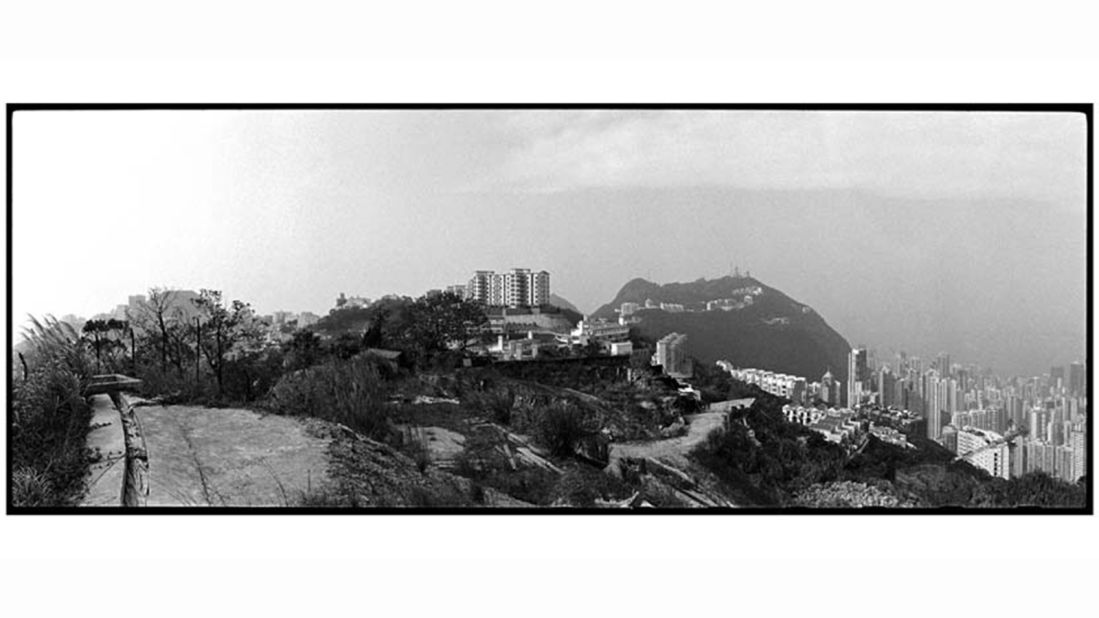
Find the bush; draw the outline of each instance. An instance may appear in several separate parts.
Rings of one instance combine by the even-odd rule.
[[[594,431],[586,426],[584,414],[580,409],[568,402],[556,402],[538,411],[535,419],[534,434],[535,439],[555,456],[564,457],[572,456],[580,440]]]
[[[271,390],[264,403],[265,408],[275,413],[296,416],[310,416],[344,425],[365,436],[385,442],[391,442],[400,437],[391,424],[386,403],[386,393],[376,366],[370,359],[359,356],[346,361],[336,360],[283,376]]]
[[[512,468],[509,459],[501,450],[502,437],[490,431],[477,431],[467,437],[463,452],[457,458],[454,472],[460,476],[470,479],[478,489],[471,489],[471,500],[476,503],[484,498],[484,488],[491,488],[515,498],[535,505],[549,505],[554,499],[553,493],[559,477],[558,473],[540,468],[520,466],[516,469]]]
[[[512,413],[516,399],[514,392],[507,388],[494,389],[484,393],[474,393],[466,398],[470,409],[477,413],[484,414],[486,418],[500,425],[508,426],[512,420]]]
[[[48,339],[31,335],[36,347],[31,356],[27,378],[13,382],[11,406],[12,501],[14,506],[28,507],[45,506],[69,506],[77,503],[84,490],[84,480],[93,455],[86,447],[86,438],[90,429],[91,409],[82,395],[86,374],[78,372],[86,370],[76,340]]]
[[[818,434],[800,426],[786,422],[779,411],[782,401],[768,396],[759,399],[743,417],[749,426],[737,420],[731,420],[726,429],[714,432],[691,453],[692,457],[729,486],[741,492],[737,500],[761,506],[780,506],[790,501],[795,492],[815,484],[838,480],[842,474],[846,455],[841,447],[827,442]]]
[[[613,501],[622,500],[631,496],[634,492],[628,485],[614,477],[599,470],[583,466],[577,466],[569,469],[561,476],[555,486],[553,491],[554,501],[571,506],[588,508],[596,506],[596,500]]]

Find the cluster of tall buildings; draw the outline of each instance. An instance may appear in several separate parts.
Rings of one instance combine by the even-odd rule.
[[[524,268],[514,268],[507,272],[498,273],[490,270],[478,270],[466,284],[451,285],[445,288],[446,292],[489,306],[498,307],[536,307],[548,304],[550,295],[550,274],[546,271],[534,271]]]
[[[849,375],[854,376],[847,390],[851,405],[867,403],[909,410],[921,415],[926,424],[926,436],[963,455],[983,446],[978,455],[966,459],[1004,479],[1038,470],[1068,482],[1074,482],[1086,473],[1087,413],[1087,365],[1079,362],[1051,368],[1049,375],[1027,378],[1002,378],[987,371],[952,363],[949,355],[944,353],[927,362],[902,352],[897,355],[893,364],[883,363],[874,371],[866,367],[865,350],[852,350],[849,359]]]
[[[738,369],[723,360],[717,364],[737,379],[760,386],[767,392],[792,399],[797,404],[810,402],[855,410],[895,410],[925,427],[917,430],[992,474],[1006,479],[1038,470],[1070,483],[1087,474],[1087,365],[1079,362],[1052,368],[1049,374],[1037,377],[1005,379],[977,368],[952,363],[950,355],[943,353],[928,361],[900,352],[892,363],[874,363],[866,348],[855,348],[847,355],[847,382],[840,381],[828,370],[819,382],[806,383],[804,378],[755,369]]]

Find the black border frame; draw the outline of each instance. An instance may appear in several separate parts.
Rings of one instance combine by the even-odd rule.
[[[1086,123],[1087,177],[1086,197],[1086,289],[1087,401],[1091,403],[1094,372],[1090,357],[1093,341],[1092,321],[1093,197],[1093,104],[939,103],[910,104],[898,103],[764,103],[757,104],[687,103],[374,103],[367,104],[321,103],[7,103],[6,108],[6,248],[7,270],[6,328],[10,354],[13,339],[12,292],[13,148],[14,114],[19,111],[139,111],[176,110],[288,111],[451,110],[565,110],[856,111],[879,112],[933,111],[952,112],[1051,112],[1084,114]],[[1083,508],[1050,508],[1032,507],[983,509],[952,507],[924,509],[749,508],[675,509],[514,508],[412,508],[379,507],[366,509],[283,507],[52,507],[40,508],[14,507],[11,478],[13,464],[11,442],[13,380],[10,369],[6,375],[8,402],[6,420],[6,515],[194,514],[207,515],[310,515],[327,514],[352,515],[681,515],[1090,515],[1094,513],[1093,419],[1090,410],[1087,416],[1087,500]]]

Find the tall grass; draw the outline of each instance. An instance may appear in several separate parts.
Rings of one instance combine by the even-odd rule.
[[[74,505],[83,492],[85,476],[92,457],[85,444],[91,417],[91,410],[82,394],[92,366],[78,334],[72,326],[49,316],[41,320],[31,317],[31,326],[23,330],[32,347],[26,357],[28,369],[25,379],[15,379],[12,395],[12,481],[13,505],[23,507]]]

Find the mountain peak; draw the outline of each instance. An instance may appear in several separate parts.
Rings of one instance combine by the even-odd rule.
[[[623,286],[613,300],[593,313],[595,318],[617,319],[623,303],[634,303],[640,306],[631,314],[634,326],[643,337],[656,340],[670,332],[687,333],[687,352],[705,364],[725,359],[736,365],[799,375],[815,382],[831,367],[836,368],[837,377],[845,380],[846,355],[850,348],[845,339],[835,331],[812,309],[748,275],[726,275],[712,279],[700,278],[690,282],[654,283],[641,278],[632,279]]]

